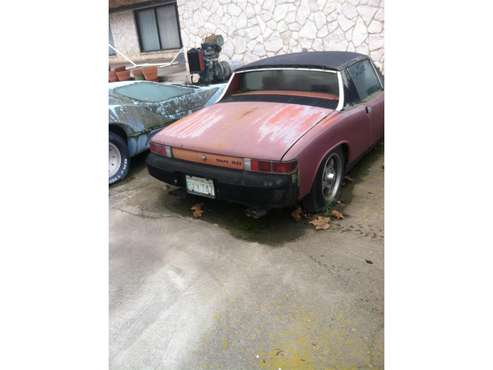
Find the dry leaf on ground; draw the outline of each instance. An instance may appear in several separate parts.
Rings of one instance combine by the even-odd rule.
[[[205,203],[197,203],[191,207],[192,212],[192,216],[195,218],[199,218],[202,217],[204,210],[203,208],[204,204]]]
[[[327,230],[330,226],[330,217],[319,216],[315,216],[309,223],[313,225],[314,226],[316,230]]]
[[[297,222],[298,222],[302,219],[303,215],[303,212],[300,206],[293,211],[291,213],[291,217]]]
[[[335,219],[340,220],[344,219],[344,215],[339,211],[335,209],[332,209],[331,212],[331,214]]]

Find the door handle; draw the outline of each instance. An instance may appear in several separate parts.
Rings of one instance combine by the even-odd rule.
[[[372,107],[369,106],[365,106],[365,110],[367,114],[371,113],[372,111]]]

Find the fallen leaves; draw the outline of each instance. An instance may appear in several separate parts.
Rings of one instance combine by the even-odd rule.
[[[196,203],[198,204],[194,204],[191,208],[192,212],[192,216],[195,218],[201,218],[205,209],[203,209],[204,203]]]
[[[336,220],[340,220],[344,219],[344,215],[339,211],[335,209],[332,209],[331,212],[331,216],[333,216]]]
[[[302,218],[303,216],[303,212],[301,207],[299,207],[297,208],[291,212],[291,217],[297,222],[299,222]]]
[[[309,223],[313,225],[317,231],[320,230],[327,230],[330,226],[330,221],[331,221],[330,217],[319,216],[315,216]]]
[[[331,209],[330,211],[320,215],[313,215],[310,220],[309,223],[315,227],[315,230],[326,230],[330,228],[331,222],[333,220],[343,220],[345,217],[342,212],[336,209]],[[304,215],[301,209],[295,209],[291,214],[292,218],[296,221],[300,220],[302,216],[308,217]]]

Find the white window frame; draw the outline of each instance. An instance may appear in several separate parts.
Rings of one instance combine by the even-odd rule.
[[[342,78],[341,71],[331,70],[327,69],[307,68],[299,67],[301,68],[293,67],[270,67],[268,68],[255,68],[233,72],[221,96],[218,100],[218,102],[223,99],[234,77],[238,74],[256,71],[286,70],[294,70],[311,71],[315,71],[329,73],[336,73],[338,79],[339,95],[338,104],[335,111],[341,111],[344,106],[344,88]]]

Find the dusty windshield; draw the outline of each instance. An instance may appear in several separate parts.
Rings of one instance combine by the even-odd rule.
[[[246,72],[239,74],[239,87],[237,91],[241,93],[267,91],[297,91],[328,94],[332,97],[337,99],[339,92],[337,73],[320,71],[281,69],[283,70],[262,70]]]
[[[145,82],[143,83],[136,83],[115,88],[115,92],[133,99],[149,102],[156,102],[170,99],[191,93],[193,89],[179,86]]]

